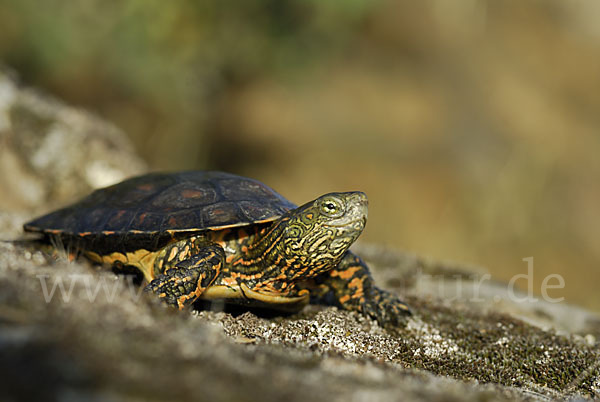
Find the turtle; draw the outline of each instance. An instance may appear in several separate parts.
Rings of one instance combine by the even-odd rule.
[[[141,272],[147,284],[145,290],[155,294],[168,305],[183,309],[200,299],[223,299],[228,302],[244,304],[259,304],[282,310],[311,303],[333,305],[345,310],[356,311],[375,320],[381,325],[399,323],[402,317],[411,314],[409,307],[394,294],[376,286],[366,263],[348,249],[362,232],[367,222],[368,202],[366,195],[359,191],[327,193],[299,207],[260,181],[224,172],[195,170],[178,172],[155,172],[127,179],[117,184],[96,190],[78,202],[23,224],[25,232],[37,232],[46,243],[69,245],[94,262],[107,266],[134,267]]]

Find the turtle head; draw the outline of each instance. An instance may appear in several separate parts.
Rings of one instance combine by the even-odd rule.
[[[294,264],[298,264],[299,269],[308,268],[303,270],[303,276],[312,276],[335,267],[353,242],[357,239],[366,225],[368,205],[367,196],[361,192],[343,192],[326,194],[291,211],[282,218],[281,223],[283,229],[279,251],[285,255],[287,261],[294,261]]]

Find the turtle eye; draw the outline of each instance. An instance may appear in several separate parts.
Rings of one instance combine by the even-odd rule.
[[[325,200],[321,205],[321,209],[325,214],[330,215],[334,215],[340,212],[341,207],[338,202],[336,202],[333,200]]]

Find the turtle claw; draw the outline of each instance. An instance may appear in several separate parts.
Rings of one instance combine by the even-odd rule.
[[[317,303],[332,304],[346,310],[358,312],[377,321],[382,328],[385,324],[396,325],[402,323],[407,315],[411,315],[410,308],[394,294],[375,286],[367,265],[357,256],[348,251],[336,268],[317,278],[316,283],[311,288],[311,301]]]
[[[358,306],[358,311],[367,316],[377,321],[379,325],[383,327],[386,324],[398,325],[403,321],[404,317],[412,315],[410,308],[394,294],[374,286],[367,291],[365,297]]]
[[[188,272],[181,270],[172,269],[153,280],[146,286],[145,291],[154,293],[168,305],[182,309],[187,305],[191,304],[199,295],[197,283],[197,274]]]
[[[189,252],[195,251],[196,253],[181,261],[177,260],[176,265],[167,269],[148,284],[145,290],[154,293],[167,304],[181,309],[193,303],[212,283],[219,274],[224,258],[224,251],[219,245],[210,243],[204,244],[197,244],[192,241],[190,246],[190,238],[170,245],[175,250],[183,250],[184,259]]]

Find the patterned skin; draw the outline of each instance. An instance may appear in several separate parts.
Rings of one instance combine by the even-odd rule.
[[[347,310],[357,311],[382,323],[398,323],[402,316],[410,313],[408,307],[394,295],[376,287],[365,263],[348,249],[365,227],[367,216],[367,199],[363,192],[330,193],[298,207],[267,186],[255,180],[222,172],[188,171],[173,173],[150,173],[98,190],[76,203],[38,218],[24,225],[26,231],[41,233],[46,240],[80,251],[94,262],[117,266],[130,265],[140,270],[149,284],[147,290],[154,293],[168,304],[182,309],[199,299],[226,299],[244,304],[259,304],[289,310],[298,308],[308,302],[331,304]]]
[[[309,294],[313,303],[333,304],[347,310],[353,310],[376,319],[380,324],[389,323],[396,324],[402,316],[410,313],[408,307],[395,296],[375,286],[365,263],[348,249],[361,233],[366,223],[367,215],[367,199],[363,192],[348,192],[327,194],[287,213],[267,228],[248,234],[240,228],[226,231],[209,232],[206,236],[189,238],[172,244],[163,251],[161,257],[155,260],[154,277],[148,288],[168,303],[181,309],[199,298],[216,298],[221,297],[251,299],[274,304],[297,303],[308,300]]]

